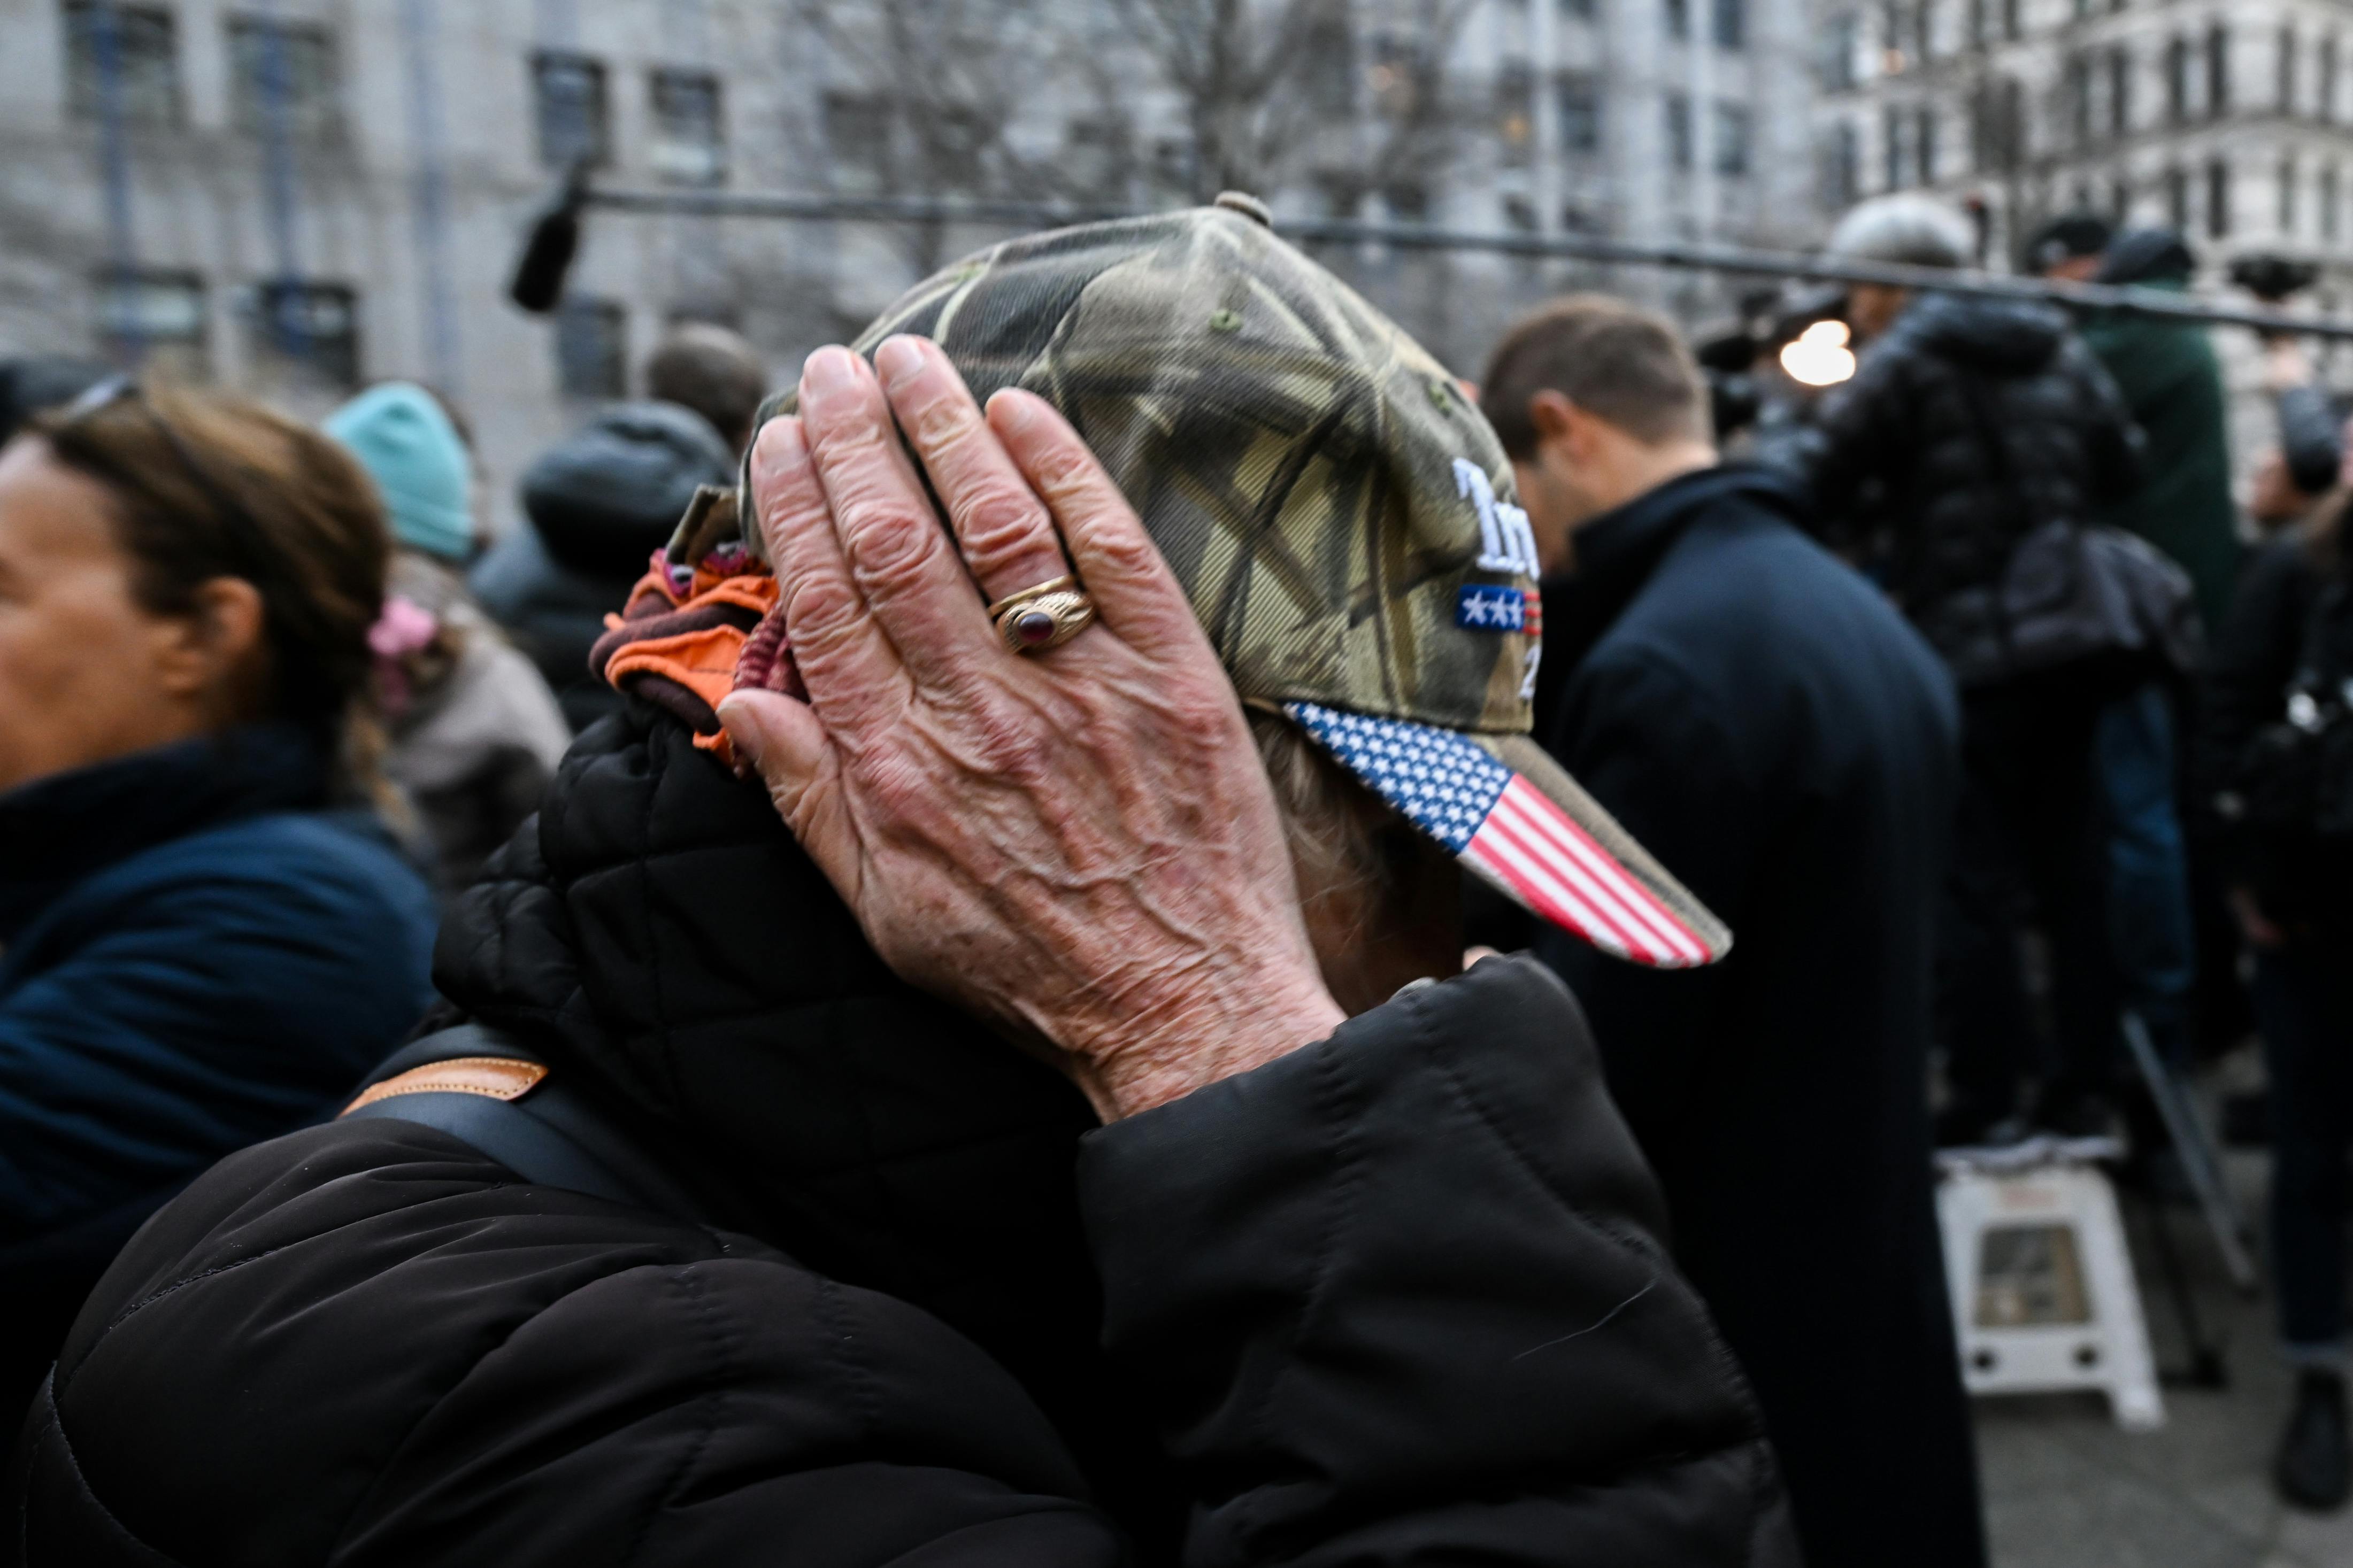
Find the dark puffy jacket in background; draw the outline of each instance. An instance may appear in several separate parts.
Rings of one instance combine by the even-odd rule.
[[[713,1200],[723,1230],[517,1180],[448,1134],[393,1121],[345,1121],[237,1155],[182,1196],[124,1255],[81,1320],[19,1448],[0,1560],[22,1539],[27,1564],[253,1561],[283,1565],[624,1563],[970,1564],[1257,1563],[1789,1564],[1787,1506],[1738,1371],[1659,1242],[1659,1194],[1609,1100],[1575,1003],[1535,964],[1504,961],[1399,999],[1275,1064],[1102,1130],[1067,1082],[890,974],[756,788],[695,750],[680,722],[635,701],[575,743],[538,826],[503,854],[443,940],[438,976],[451,998],[543,1056]]]
[[[2273,541],[2254,555],[2242,574],[2231,613],[2212,646],[2201,685],[2197,772],[2225,882],[2248,887],[2269,916],[2284,924],[2323,923],[2338,932],[2353,925],[2353,868],[2306,837],[2275,837],[2214,809],[2218,796],[2233,784],[2240,763],[2260,731],[2285,720],[2289,688],[2309,653],[2322,682],[2353,670],[2353,574],[2341,559],[2341,519],[2318,541],[2298,534]],[[2321,608],[2334,572],[2341,594]]]
[[[2053,520],[2088,523],[2134,492],[2138,436],[2108,375],[2055,309],[2031,302],[1927,293],[1915,300],[1864,353],[1855,376],[1825,398],[1809,468],[1825,538],[1850,553],[1870,557],[1909,616],[1965,682],[2000,679],[2009,671],[2002,626],[1990,600],[2018,541]]]
[[[605,630],[603,616],[620,611],[633,584],[647,571],[650,553],[666,543],[700,484],[734,484],[737,459],[705,419],[679,405],[640,401],[617,405],[542,455],[524,473],[520,492],[529,525],[502,538],[473,569],[469,582],[480,604],[539,668],[575,731],[617,709],[617,695],[589,671],[589,650]]]
[[[2140,489],[2097,520],[2142,536],[2186,569],[2195,585],[2200,619],[2211,637],[2227,613],[2240,556],[2226,427],[2227,414],[2221,372],[2207,328],[2200,324],[2095,312],[2081,327],[2085,343],[2105,366],[2145,437]],[[2178,245],[2132,244],[2136,235],[2113,247],[2099,282],[2179,291],[2188,288],[2190,258]]]
[[[330,1111],[364,1070],[405,1037],[427,1007],[434,913],[424,884],[381,833],[347,814],[322,813],[326,773],[314,746],[293,729],[263,725],[50,776],[0,797],[0,1400],[20,1411],[89,1288],[134,1228],[189,1180],[228,1152],[301,1126]]]

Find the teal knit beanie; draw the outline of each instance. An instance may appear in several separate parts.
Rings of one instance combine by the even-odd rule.
[[[325,422],[324,430],[356,457],[375,481],[397,539],[406,545],[453,561],[466,560],[473,546],[470,462],[463,442],[438,402],[420,386],[394,381],[375,386],[336,410]]]

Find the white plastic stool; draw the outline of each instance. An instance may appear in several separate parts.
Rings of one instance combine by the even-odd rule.
[[[2036,1139],[2008,1147],[1941,1151],[1938,1207],[1965,1385],[1974,1395],[2090,1389],[2105,1393],[2120,1428],[2153,1430],[2166,1420],[2138,1293],[2112,1187],[2096,1163],[2121,1153],[2116,1139]]]

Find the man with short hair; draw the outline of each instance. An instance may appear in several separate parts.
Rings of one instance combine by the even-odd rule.
[[[678,404],[695,411],[710,423],[733,451],[740,454],[749,443],[753,418],[769,386],[766,364],[745,339],[728,328],[710,322],[685,321],[672,327],[646,364],[647,396],[656,400]]]
[[[1740,936],[1725,962],[1698,973],[1641,974],[1596,963],[1541,933],[1535,949],[1569,981],[1589,1016],[1612,1091],[1667,1191],[1676,1256],[1716,1310],[1726,1339],[1750,1375],[1784,1466],[1806,1560],[1817,1568],[1889,1563],[1978,1564],[1984,1560],[1975,1469],[1931,1199],[1926,1073],[1934,913],[1955,795],[1955,699],[1934,653],[1869,584],[1805,536],[1803,494],[1775,472],[1716,462],[1699,370],[1667,321],[1607,297],[1557,300],[1507,332],[1486,371],[1482,405],[1504,441],[1543,563],[1546,650],[1535,736]]]

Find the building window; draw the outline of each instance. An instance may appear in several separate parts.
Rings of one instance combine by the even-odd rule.
[[[1729,50],[1739,50],[1746,47],[1746,0],[1712,0],[1711,11],[1714,43],[1718,47]]]
[[[2177,36],[2168,40],[2165,54],[2165,65],[2168,120],[2177,123],[2185,120],[2189,113],[2189,46],[2186,38]]]
[[[2281,158],[2277,174],[2277,227],[2281,234],[2293,237],[2296,229],[2298,170],[2295,157],[2291,153]]]
[[[2021,0],[2001,0],[2003,35],[2007,40],[2017,41],[2022,37],[2022,16]]]
[[[2211,237],[2220,239],[2229,237],[2232,228],[2231,189],[2231,167],[2227,161],[2218,157],[2210,163],[2207,172],[2207,232]]]
[[[1313,11],[1303,38],[1302,89],[1309,109],[1325,120],[1346,120],[1355,114],[1356,80],[1356,39],[1345,12],[1326,6]]]
[[[1988,45],[1988,0],[1968,0],[1966,29],[1968,46],[1973,49],[1981,49]]]
[[[2064,90],[2073,140],[2078,150],[2088,146],[2093,140],[2092,62],[2086,56],[2077,55],[2067,58],[2064,68]]]
[[[1714,168],[1718,174],[1736,177],[1746,175],[1750,170],[1750,149],[1753,121],[1747,106],[1732,103],[1719,103],[1715,106],[1715,145],[1713,150]]]
[[[2221,118],[2230,108],[2229,33],[2224,26],[2217,23],[2209,29],[2206,44],[2207,89],[2206,110],[2210,118]]]
[[[1827,89],[1833,91],[1852,89],[1857,83],[1855,58],[1859,45],[1860,22],[1854,12],[1844,12],[1833,17],[1826,34],[1823,79]]]
[[[2108,126],[2111,136],[2121,137],[2128,133],[2132,126],[2132,61],[2127,47],[2117,45],[2110,53],[2108,59]]]
[[[2326,241],[2334,242],[2338,237],[2339,217],[2339,175],[2337,164],[2329,163],[2322,168],[2319,178],[2319,207],[2318,223],[2321,237]]]
[[[313,137],[331,133],[337,125],[337,79],[332,37],[324,26],[244,17],[229,24],[233,118],[239,131],[259,135],[284,133]]]
[[[566,299],[555,313],[555,342],[559,389],[565,397],[586,399],[615,399],[626,395],[626,362],[627,321],[625,309],[617,302],[589,299]]]
[[[712,73],[663,68],[653,71],[650,79],[652,119],[651,161],[656,173],[667,182],[688,184],[714,184],[723,182],[727,169],[720,81]]]
[[[2168,221],[2170,226],[2179,231],[2188,233],[2189,219],[2189,178],[2187,172],[2177,166],[2167,169],[2163,175]]]
[[[1693,128],[1690,99],[1682,93],[1672,93],[1666,98],[1664,105],[1665,133],[1671,167],[1678,171],[1689,171],[1693,164]]]
[[[828,153],[827,166],[836,188],[857,193],[874,192],[885,188],[892,162],[892,118],[888,100],[880,95],[836,90],[826,94],[823,104],[823,119]],[[1182,181],[1173,188],[1188,188]]]
[[[1923,105],[1915,110],[1914,141],[1919,184],[1926,185],[1934,184],[1937,173],[1937,117],[1934,108]]]
[[[165,10],[72,0],[64,8],[69,108],[75,116],[90,120],[106,117],[111,102],[125,121],[151,124],[174,124],[181,119],[174,17]]]
[[[602,167],[610,163],[609,119],[606,69],[598,60],[576,55],[543,51],[533,58],[532,66],[538,150],[541,163],[551,168],[568,169],[584,159],[592,166]]]
[[[1678,41],[1689,37],[1689,0],[1662,0],[1664,25],[1669,37]]]
[[[1852,205],[1861,195],[1860,139],[1856,127],[1851,121],[1840,121],[1833,132],[1831,180],[1834,205],[1842,207]]]
[[[1521,166],[1528,163],[1533,142],[1534,68],[1525,59],[1509,59],[1499,65],[1494,79],[1495,131],[1502,160],[1507,166]]]
[[[1901,190],[1905,182],[1905,163],[1903,153],[1904,114],[1900,108],[1891,104],[1884,107],[1883,117],[1883,155],[1884,189],[1891,191]]]
[[[2337,89],[2338,51],[2337,35],[2332,33],[2322,37],[2317,48],[2316,114],[2325,122],[2334,122]]]
[[[2109,214],[2112,224],[2118,227],[2125,226],[2131,213],[2131,187],[2128,180],[2120,176],[2112,181],[2110,190]]]
[[[208,376],[206,350],[208,320],[205,285],[198,274],[172,271],[108,272],[95,279],[99,332],[115,356],[142,361],[183,381],[198,382]]]
[[[1558,0],[1557,8],[1561,14],[1573,19],[1587,22],[1592,21],[1596,14],[1594,0]]]
[[[278,279],[254,289],[249,315],[256,362],[338,388],[354,387],[360,380],[358,309],[354,291],[347,287]]]
[[[1921,63],[1926,63],[1933,57],[1934,27],[1934,0],[1915,0],[1912,16],[1913,58]]]
[[[1426,186],[1416,181],[1399,181],[1383,186],[1380,194],[1388,219],[1399,223],[1419,224],[1428,222],[1430,209],[1429,193]]]
[[[2295,109],[2295,87],[2298,45],[2297,34],[2293,24],[2280,26],[2276,47],[2276,93],[2278,109],[2284,114],[2293,115]]]
[[[1598,154],[1601,148],[1602,113],[1599,87],[1591,79],[1580,76],[1563,78],[1555,84],[1560,147],[1564,153],[1574,155]]]

